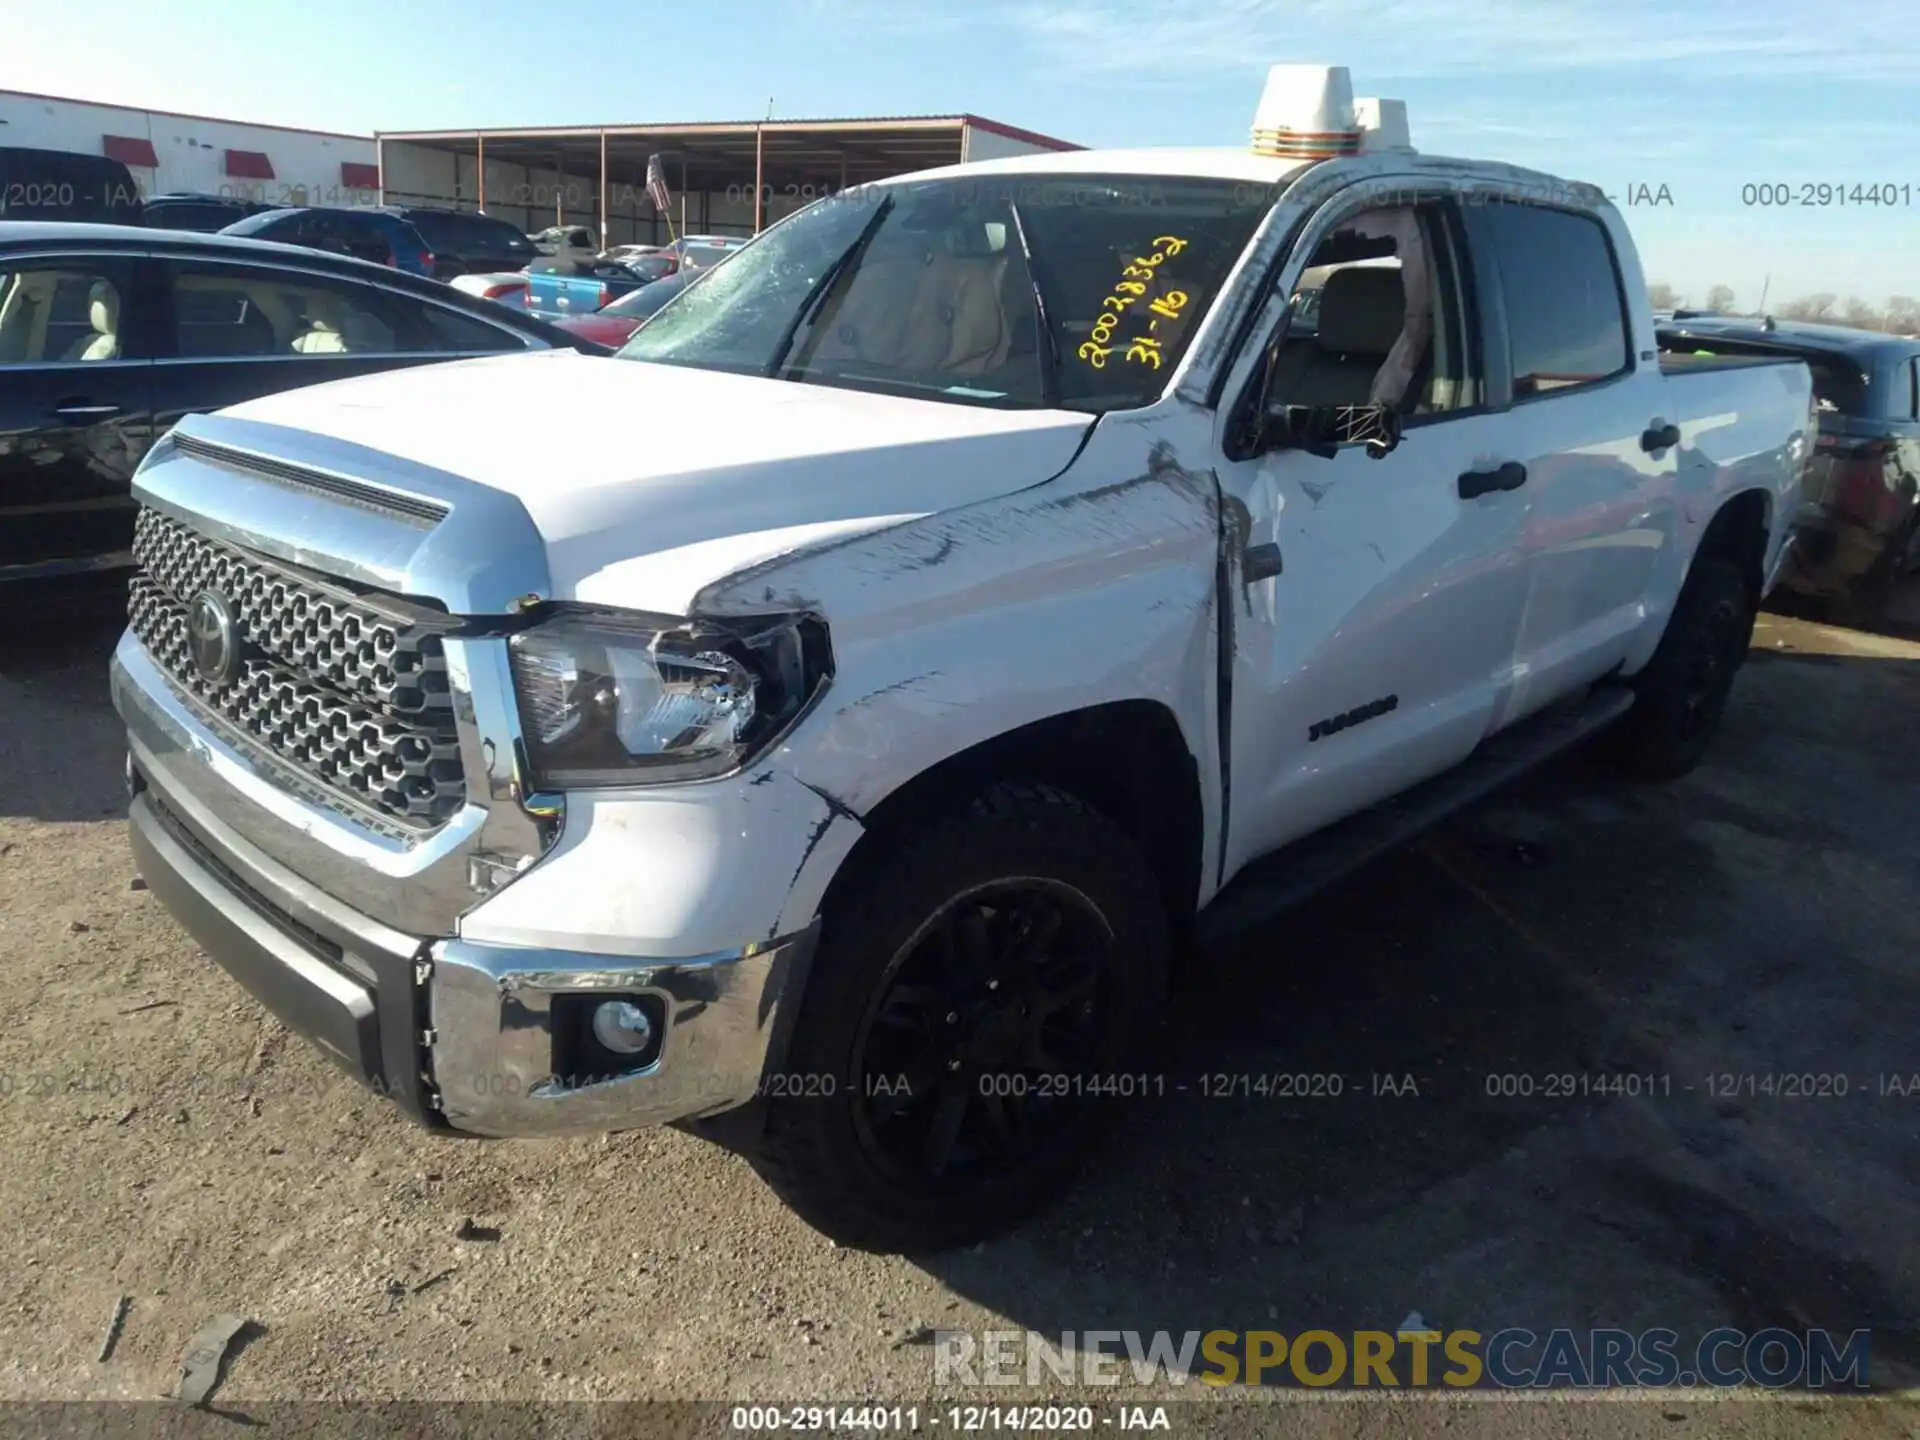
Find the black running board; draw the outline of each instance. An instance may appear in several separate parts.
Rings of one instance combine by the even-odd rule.
[[[1635,696],[1624,684],[1599,684],[1573,705],[1554,708],[1488,738],[1469,758],[1447,772],[1250,863],[1196,919],[1195,942],[1202,946],[1223,942],[1267,922],[1463,808],[1489,796],[1535,768],[1601,731],[1629,710]]]

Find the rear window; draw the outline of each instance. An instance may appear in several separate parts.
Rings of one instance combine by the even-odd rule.
[[[223,233],[240,236],[250,236],[261,235],[284,223],[292,220],[300,212],[282,209],[265,211],[235,222],[225,227]]]
[[[691,267],[707,267],[717,264],[728,257],[741,247],[735,246],[721,246],[693,243],[688,243],[684,248],[684,262]]]
[[[145,223],[152,228],[189,230],[200,232],[216,231],[244,217],[244,208],[237,204],[224,204],[214,201],[165,201],[147,205],[145,213]]]

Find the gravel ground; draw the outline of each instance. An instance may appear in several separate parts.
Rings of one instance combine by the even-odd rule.
[[[1206,968],[1175,1001],[1161,1052],[1167,1096],[1138,1106],[1110,1160],[1065,1204],[1006,1239],[960,1254],[908,1260],[838,1250],[784,1212],[737,1157],[673,1130],[569,1142],[471,1143],[430,1137],[348,1082],[205,960],[137,883],[124,834],[120,741],[103,678],[112,629],[12,647],[0,661],[0,969],[0,1400],[149,1399],[170,1389],[189,1338],[218,1311],[250,1318],[218,1396],[237,1410],[294,1400],[919,1399],[933,1392],[924,1328],[988,1330],[1393,1328],[1412,1310],[1438,1328],[1871,1328],[1875,1383],[1912,1386],[1920,1365],[1920,814],[1920,645],[1766,616],[1710,763],[1671,788],[1625,788],[1575,757],[1358,876]],[[1672,1397],[1539,1408],[1473,1403],[1473,1428],[1508,1434],[1670,1435],[1725,1421],[1746,1434],[1913,1435],[1913,1414],[1896,1406]],[[1297,1395],[1261,1420],[1265,1433],[1406,1434],[1460,1415],[1431,1401],[1301,1404]],[[1489,1095],[1489,1076],[1624,1073],[1669,1077],[1654,1097]],[[1207,1098],[1201,1075],[1336,1072],[1348,1081],[1339,1099]],[[1712,1094],[1706,1076],[1845,1075],[1848,1095]],[[111,1359],[95,1359],[121,1295],[131,1300]],[[1372,1076],[1411,1077],[1416,1093],[1376,1094]],[[1914,1082],[1913,1095],[1880,1094],[1884,1076]]]

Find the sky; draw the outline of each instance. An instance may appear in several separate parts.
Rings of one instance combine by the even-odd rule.
[[[573,0],[562,8],[487,0],[332,0],[321,6],[278,0],[89,0],[85,6],[9,0],[0,12],[0,88],[351,133],[414,129],[970,112],[1089,145],[1243,145],[1268,65],[1281,62],[1348,65],[1357,94],[1405,98],[1416,146],[1428,152],[1504,160],[1599,184],[1622,205],[1650,282],[1668,282],[1696,305],[1721,283],[1746,307],[1825,290],[1883,305],[1890,295],[1920,295],[1920,26],[1911,0],[1471,0],[1466,5],[1387,0],[1101,0],[731,0]]]

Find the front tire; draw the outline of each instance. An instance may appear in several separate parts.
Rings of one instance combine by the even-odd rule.
[[[998,785],[960,812],[892,845],[843,903],[830,906],[780,1083],[767,1088],[765,1130],[748,1157],[768,1184],[808,1223],[843,1245],[884,1252],[942,1249],[987,1237],[1027,1215],[1063,1191],[1138,1083],[1128,1066],[1164,992],[1169,939],[1166,913],[1153,873],[1126,834],[1076,799],[1048,787]]]
[[[1632,681],[1637,700],[1618,725],[1613,738],[1615,756],[1627,772],[1643,780],[1662,781],[1680,778],[1698,765],[1720,724],[1734,679],[1751,642],[1755,616],[1751,593],[1741,570],[1729,561],[1703,556],[1694,562],[1654,657]]]

